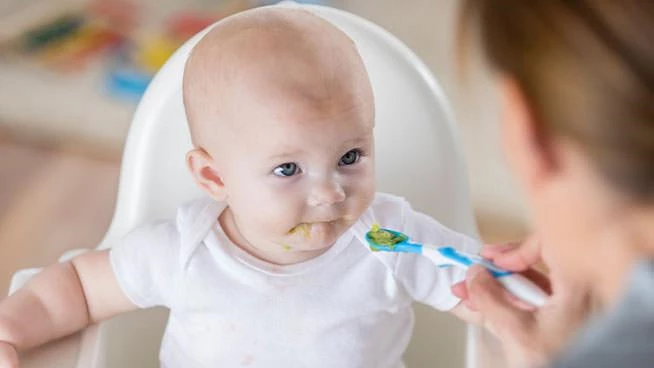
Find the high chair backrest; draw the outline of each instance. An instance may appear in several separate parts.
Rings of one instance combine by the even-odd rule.
[[[448,104],[441,89],[426,67],[403,43],[381,28],[357,16],[335,9],[319,6],[302,6],[330,21],[349,35],[355,42],[363,59],[372,83],[376,107],[376,126],[375,131],[378,190],[406,197],[416,209],[434,217],[447,226],[472,236],[477,236],[468,193],[468,186],[461,146]],[[109,248],[114,241],[136,226],[155,219],[170,218],[179,204],[202,194],[194,184],[185,166],[185,154],[191,147],[182,100],[181,84],[184,65],[191,49],[208,30],[205,30],[184,44],[160,70],[146,91],[133,118],[124,153],[116,208],[112,224],[99,248]],[[409,362],[424,362],[423,357],[409,358]],[[425,354],[412,346],[409,354]],[[434,340],[422,342],[432,346],[429,352],[434,352]],[[440,366],[456,366],[443,363],[440,353]],[[431,329],[443,328],[432,324]],[[423,338],[434,338],[424,334]]]

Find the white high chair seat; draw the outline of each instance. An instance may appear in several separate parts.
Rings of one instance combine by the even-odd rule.
[[[349,35],[356,43],[369,73],[376,102],[376,141],[378,190],[404,196],[417,209],[434,217],[447,226],[477,238],[469,196],[465,166],[457,130],[443,92],[424,64],[399,40],[375,24],[341,10],[315,5],[290,5],[300,6],[330,21]],[[106,249],[131,229],[152,220],[171,217],[179,204],[202,194],[192,181],[185,166],[184,157],[191,145],[182,101],[181,86],[183,67],[191,49],[208,29],[186,42],[159,71],[147,90],[134,116],[124,152],[116,208],[112,223],[98,249]],[[36,351],[28,361],[41,362],[41,367],[104,367],[158,367],[158,351],[167,312],[161,309],[135,312],[89,328],[66,341],[66,347],[46,347],[48,358],[32,358],[47,353]],[[446,314],[417,305],[417,320],[415,334],[405,358],[408,367],[463,367],[466,354],[468,367],[474,367],[474,345],[466,342],[465,325]],[[21,287],[38,269],[19,271],[12,281],[11,291]],[[77,253],[65,254],[62,260],[68,259]],[[468,334],[468,342],[475,340]]]

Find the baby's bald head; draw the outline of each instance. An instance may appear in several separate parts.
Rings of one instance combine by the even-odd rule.
[[[371,88],[365,68],[353,42],[340,30],[326,21],[304,10],[280,7],[264,7],[235,15],[219,23],[195,46],[187,62],[184,74],[183,87],[184,103],[194,145],[200,147],[216,144],[222,128],[255,123],[265,116],[276,115],[275,118],[283,120],[309,108],[324,114],[340,109],[362,109],[368,123],[373,124],[373,101]]]

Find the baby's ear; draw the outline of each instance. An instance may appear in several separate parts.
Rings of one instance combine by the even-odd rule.
[[[224,184],[220,176],[213,166],[214,162],[213,158],[202,148],[195,148],[187,153],[186,158],[187,165],[197,185],[207,193],[212,198],[218,201],[224,201],[226,198]]]

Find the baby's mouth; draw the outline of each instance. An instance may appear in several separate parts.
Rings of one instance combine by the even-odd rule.
[[[310,238],[310,236],[312,225],[311,223],[303,223],[299,225],[298,225],[290,230],[289,234],[293,235],[299,233],[300,233],[306,238]]]
[[[310,239],[312,234],[313,233],[317,233],[322,232],[338,221],[336,220],[329,221],[322,221],[316,222],[302,223],[289,230],[289,235],[300,234],[306,239]]]

